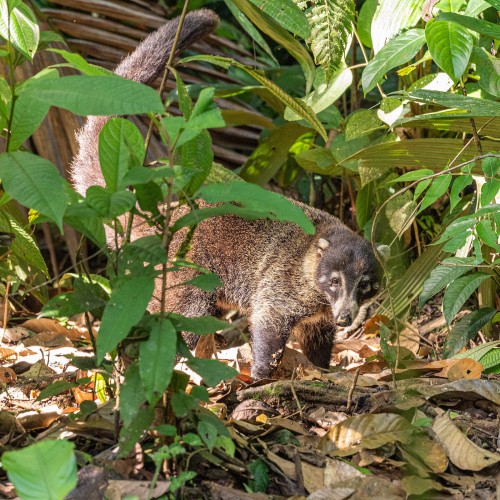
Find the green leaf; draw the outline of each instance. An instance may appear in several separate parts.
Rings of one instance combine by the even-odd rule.
[[[393,184],[403,182],[410,182],[418,180],[433,174],[434,172],[429,169],[420,169],[405,173],[395,179],[390,181],[390,184]]]
[[[445,174],[441,175],[434,179],[431,185],[427,191],[423,199],[418,212],[422,212],[423,210],[431,205],[443,195],[447,191],[450,184],[452,180],[452,174]]]
[[[481,205],[485,205],[493,202],[495,198],[498,194],[500,190],[500,179],[496,178],[495,179],[491,179],[486,182],[481,188]]]
[[[462,109],[470,112],[476,116],[498,116],[500,113],[500,102],[473,97],[464,96],[459,94],[453,94],[446,92],[427,90],[415,90],[407,94],[407,97],[417,101],[422,101],[430,104],[434,104],[448,108]],[[466,116],[469,117],[468,113]]]
[[[104,307],[106,302],[102,289],[98,284],[85,283],[81,283],[75,291],[60,294],[50,299],[44,306],[40,312],[41,316],[58,318],[65,317],[67,318],[78,313],[94,311]]]
[[[190,285],[196,286],[196,287],[209,292],[214,291],[218,287],[224,286],[219,277],[213,273],[208,274],[201,274],[185,282],[185,284]]]
[[[247,209],[254,210],[261,214],[258,218],[265,217],[277,220],[292,222],[298,225],[307,234],[314,234],[315,228],[301,208],[286,198],[276,193],[271,192],[252,184],[237,182],[222,186],[215,184],[203,186],[197,194],[209,203],[225,202],[232,203],[240,203]]]
[[[295,159],[300,166],[305,170],[324,175],[342,175],[343,169],[337,166],[337,162],[334,156],[330,150],[322,147],[316,147],[302,152],[296,155]]]
[[[438,17],[437,20],[449,21],[471,30],[492,38],[500,39],[500,27],[496,24],[483,20],[452,12],[441,12]]]
[[[363,45],[369,48],[373,47],[371,36],[371,27],[373,18],[379,3],[378,0],[366,0],[361,7],[358,15],[357,24],[357,29],[359,38]]]
[[[387,128],[379,119],[375,110],[359,110],[350,114],[347,120],[345,132],[345,139],[348,141],[367,135],[377,130]]]
[[[248,466],[248,470],[251,474],[253,478],[249,482],[249,486],[252,492],[259,492],[266,493],[269,485],[269,470],[265,462],[261,459],[254,459]]]
[[[146,400],[144,390],[140,376],[138,364],[133,362],[127,369],[123,383],[120,388],[120,415],[123,421],[124,427],[128,427],[141,411]]]
[[[129,211],[135,206],[136,198],[134,193],[130,191],[125,191],[111,192],[105,188],[96,185],[91,187],[87,190],[86,197],[86,203],[91,207],[100,215],[107,218],[115,218]]]
[[[496,310],[492,308],[483,308],[474,311],[466,315],[456,323],[446,339],[443,347],[443,351],[445,358],[450,358],[457,354],[470,340],[474,338],[479,330],[495,316]]]
[[[211,423],[206,420],[201,420],[198,424],[197,431],[202,440],[209,451],[212,451],[217,439],[217,430]]]
[[[455,280],[470,271],[474,267],[473,264],[474,258],[450,258],[445,261],[451,265],[445,265],[439,266],[432,270],[430,275],[425,282],[419,298],[419,307],[421,307],[431,298]]]
[[[62,233],[62,221],[69,199],[65,190],[65,182],[54,165],[47,160],[27,152],[0,153],[0,176],[5,191],[14,199],[29,208],[35,209],[54,221]]]
[[[18,450],[5,452],[2,456],[2,466],[7,472],[9,480],[14,484],[17,494],[24,500],[37,500],[41,499],[62,500],[77,486],[77,465],[74,450],[75,444],[68,441],[47,439]]]
[[[500,252],[500,246],[498,243],[498,238],[499,232],[494,228],[491,220],[487,219],[483,219],[476,225],[476,230],[477,234],[483,243]]]
[[[244,165],[240,174],[242,178],[255,184],[263,185],[270,181],[287,161],[289,156],[289,150],[300,136],[307,132],[307,129],[300,125],[295,123],[287,123],[272,131],[256,148],[249,157]]]
[[[352,84],[353,77],[351,68],[340,68],[337,72],[333,73],[328,81],[316,84],[316,89],[301,100],[312,109],[315,113],[319,113],[333,105]],[[301,119],[301,116],[295,113],[288,107],[285,111],[284,118],[289,121],[296,121]]]
[[[206,384],[211,387],[215,387],[217,385],[223,380],[231,378],[239,374],[234,368],[232,368],[216,359],[206,359],[192,358],[186,363],[190,368],[201,376]]]
[[[468,65],[472,50],[474,40],[466,28],[449,21],[432,20],[427,23],[425,33],[427,44],[430,52],[437,65],[450,76],[455,83],[459,78],[463,75]]]
[[[172,313],[169,316],[177,331],[185,331],[194,333],[200,335],[205,335],[217,332],[218,331],[226,329],[230,327],[230,323],[225,322],[211,316],[195,317],[186,317]]]
[[[321,66],[324,72],[326,82],[330,81],[342,62],[350,40],[354,19],[355,6],[353,0],[315,0],[308,2],[300,0],[293,0],[304,12],[312,31],[307,41],[310,47],[317,65]]]
[[[104,311],[97,341],[97,363],[101,363],[106,353],[115,349],[119,342],[126,338],[131,328],[139,322],[143,316],[145,312],[152,295],[154,287],[154,274],[149,275],[131,276],[120,282],[113,291]]]
[[[190,395],[183,392],[177,392],[173,394],[171,402],[175,415],[179,418],[186,416],[189,411],[193,410],[199,406],[199,402],[197,398],[195,398]]]
[[[73,382],[68,382],[64,380],[60,380],[50,384],[43,389],[35,400],[40,401],[60,394],[69,390],[69,389],[78,387],[78,384]]]
[[[31,9],[26,4],[19,2],[12,10],[11,2],[3,0],[0,4],[0,37],[11,43],[13,47],[31,61],[36,52],[40,38],[39,29],[36,18]]]
[[[246,15],[255,26],[257,26],[264,33],[274,40],[292,55],[298,62],[306,78],[306,93],[308,93],[314,80],[315,70],[314,63],[307,49],[293,36],[272,18],[262,13],[262,11],[246,0],[232,0],[238,9]]]
[[[362,75],[362,84],[365,95],[379,83],[384,75],[390,70],[407,62],[415,56],[425,42],[425,33],[423,29],[413,29],[404,33],[389,41],[375,56],[368,64],[365,68]]]
[[[453,319],[467,300],[483,281],[491,277],[489,274],[475,272],[461,277],[453,281],[448,287],[443,298],[443,314],[448,324],[450,324]]]
[[[371,36],[374,52],[378,53],[385,44],[407,28],[412,28],[419,22],[421,18],[425,0],[415,0],[411,1],[405,0],[378,0],[378,4],[371,23]]]
[[[116,75],[108,76],[98,76],[76,75],[48,81],[43,80],[35,82],[25,89],[20,91],[20,95],[26,94],[26,98],[66,109],[78,115],[116,115],[150,113],[163,113],[162,101],[156,91],[150,87],[133,81],[124,79]]]
[[[106,182],[106,186],[109,191],[114,192],[121,188],[125,188],[122,182],[127,172],[134,167],[141,167],[144,161],[145,154],[144,141],[141,134],[135,125],[123,118],[111,118],[104,126],[99,135],[99,159],[103,175]]]
[[[490,55],[483,48],[473,47],[472,60],[476,65],[476,72],[479,77],[479,86],[488,93],[496,97],[500,97],[500,60],[497,58]]]
[[[469,0],[467,3],[466,10],[465,8],[464,14],[470,16],[476,16],[491,6],[489,4],[487,1],[483,0]],[[497,1],[499,4],[498,0]]]
[[[277,62],[269,46],[265,40],[259,32],[250,21],[234,4],[231,0],[224,0],[225,3],[231,12],[231,13],[236,19],[249,36],[253,39],[255,43],[261,47],[273,60],[273,61]]]
[[[283,28],[304,39],[308,38],[311,32],[308,21],[300,9],[294,4],[286,0],[250,0],[250,2],[260,9],[267,15],[282,26]]]
[[[34,101],[25,95],[21,94],[15,101],[14,110],[10,130],[11,136],[9,142],[9,151],[13,151],[19,148],[36,130],[44,119],[50,108],[50,104],[39,101]],[[21,85],[27,85],[33,80],[53,80],[59,77],[58,72],[54,69],[50,70],[44,70]]]
[[[49,51],[56,53],[60,55],[74,68],[82,73],[86,75],[92,76],[113,75],[112,71],[106,69],[102,67],[90,64],[79,54],[61,49],[50,48]]]
[[[450,210],[453,210],[461,200],[460,194],[463,189],[468,186],[473,182],[473,177],[469,174],[465,175],[460,175],[454,178],[450,195]]]
[[[167,319],[155,315],[150,323],[151,328],[148,340],[140,343],[139,356],[139,370],[146,397],[151,404],[155,404],[167,388],[170,382],[174,368],[177,349],[177,334],[173,324]]]
[[[327,134],[322,124],[316,115],[307,104],[298,99],[294,99],[270,80],[258,72],[239,63],[234,65],[246,72],[265,87],[274,96],[286,105],[295,113],[308,122],[320,135],[326,142],[327,139]]]

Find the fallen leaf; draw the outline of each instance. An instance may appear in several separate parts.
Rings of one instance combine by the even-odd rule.
[[[448,377],[450,381],[453,381],[463,379],[479,379],[485,367],[480,363],[472,359],[468,358],[462,358],[464,359],[459,359],[457,363],[451,367],[448,371]]]
[[[12,383],[16,381],[17,377],[16,373],[11,368],[7,367],[2,367],[4,368],[0,368],[0,382],[1,382],[6,385],[10,383]]]
[[[17,357],[17,352],[12,349],[8,348],[0,347],[0,361],[6,361],[10,359],[8,358],[12,358],[16,359]]]
[[[301,460],[302,475],[303,475],[305,489],[310,493],[324,487],[324,469],[322,468],[313,466]],[[296,481],[296,467],[295,463],[288,460],[283,459],[270,451],[267,451],[267,458],[281,469],[292,481]]]
[[[25,347],[35,346],[54,347],[70,347],[74,344],[70,341],[64,333],[53,331],[45,331],[40,333],[39,333],[33,337],[26,339],[24,342]]]
[[[9,328],[6,329],[0,328],[0,339],[4,342],[15,343],[21,340],[30,336],[31,332],[27,329],[20,326]]]
[[[500,462],[500,455],[481,448],[466,437],[453,423],[446,413],[437,417],[434,421],[432,428],[438,437],[452,463],[461,469],[466,470],[478,471],[496,463]]]
[[[324,482],[325,486],[333,486],[340,481],[343,481],[355,477],[363,477],[364,475],[357,468],[350,464],[344,461],[336,459],[327,458],[324,473]]]
[[[326,453],[334,452],[337,456],[344,456],[351,455],[364,448],[371,449],[376,449],[388,443],[402,442],[403,443],[408,442],[414,429],[406,419],[396,414],[384,413],[386,414],[362,415],[349,418],[331,428],[321,440],[320,445],[320,450]]]

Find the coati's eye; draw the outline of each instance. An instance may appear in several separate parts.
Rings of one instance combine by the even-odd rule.
[[[340,283],[340,279],[337,277],[332,277],[331,280],[331,286],[338,286]]]
[[[371,287],[370,283],[368,282],[361,282],[360,285],[360,289],[362,293],[366,293],[370,291]]]

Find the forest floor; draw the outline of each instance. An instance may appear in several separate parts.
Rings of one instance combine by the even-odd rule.
[[[275,378],[254,383],[249,375],[251,353],[249,344],[236,345],[241,333],[236,330],[225,339],[226,348],[217,352],[217,358],[237,368],[241,376],[209,389],[210,401],[206,407],[220,416],[237,448],[233,451],[200,447],[185,461],[166,462],[153,491],[149,490],[155,467],[147,454],[157,446],[154,435],[145,435],[128,457],[118,457],[115,404],[95,382],[75,387],[74,381],[93,375],[72,367],[71,356],[92,356],[88,332],[78,319],[63,326],[52,319],[33,319],[4,331],[0,344],[0,449],[16,449],[44,439],[64,438],[75,442],[80,469],[78,486],[68,498],[78,499],[117,498],[136,495],[138,499],[168,497],[172,478],[188,464],[197,476],[176,493],[178,498],[211,498],[225,500],[256,498],[362,499],[367,498],[464,498],[487,499],[500,498],[500,376],[482,374],[482,366],[470,358],[442,360],[440,354],[447,329],[437,304],[426,307],[400,334],[399,368],[393,372],[381,353],[377,317],[366,322],[364,327],[335,344],[330,371],[323,371],[311,365],[291,341]],[[15,489],[0,469],[0,497],[15,498]],[[86,415],[82,410],[84,401],[96,401],[98,410]],[[64,392],[50,390],[51,383],[74,383]],[[214,337],[204,337],[204,353],[213,351]],[[193,383],[201,382],[191,373]]]

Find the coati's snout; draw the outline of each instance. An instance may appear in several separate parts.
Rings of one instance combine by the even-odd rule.
[[[329,301],[335,322],[338,326],[345,327],[351,325],[357,316],[361,305],[376,294],[379,288],[380,276],[379,266],[369,242],[360,238],[349,230],[343,228],[335,234],[335,238],[329,239],[320,238],[317,242],[319,263],[317,267],[316,279],[318,288],[325,294]]]

